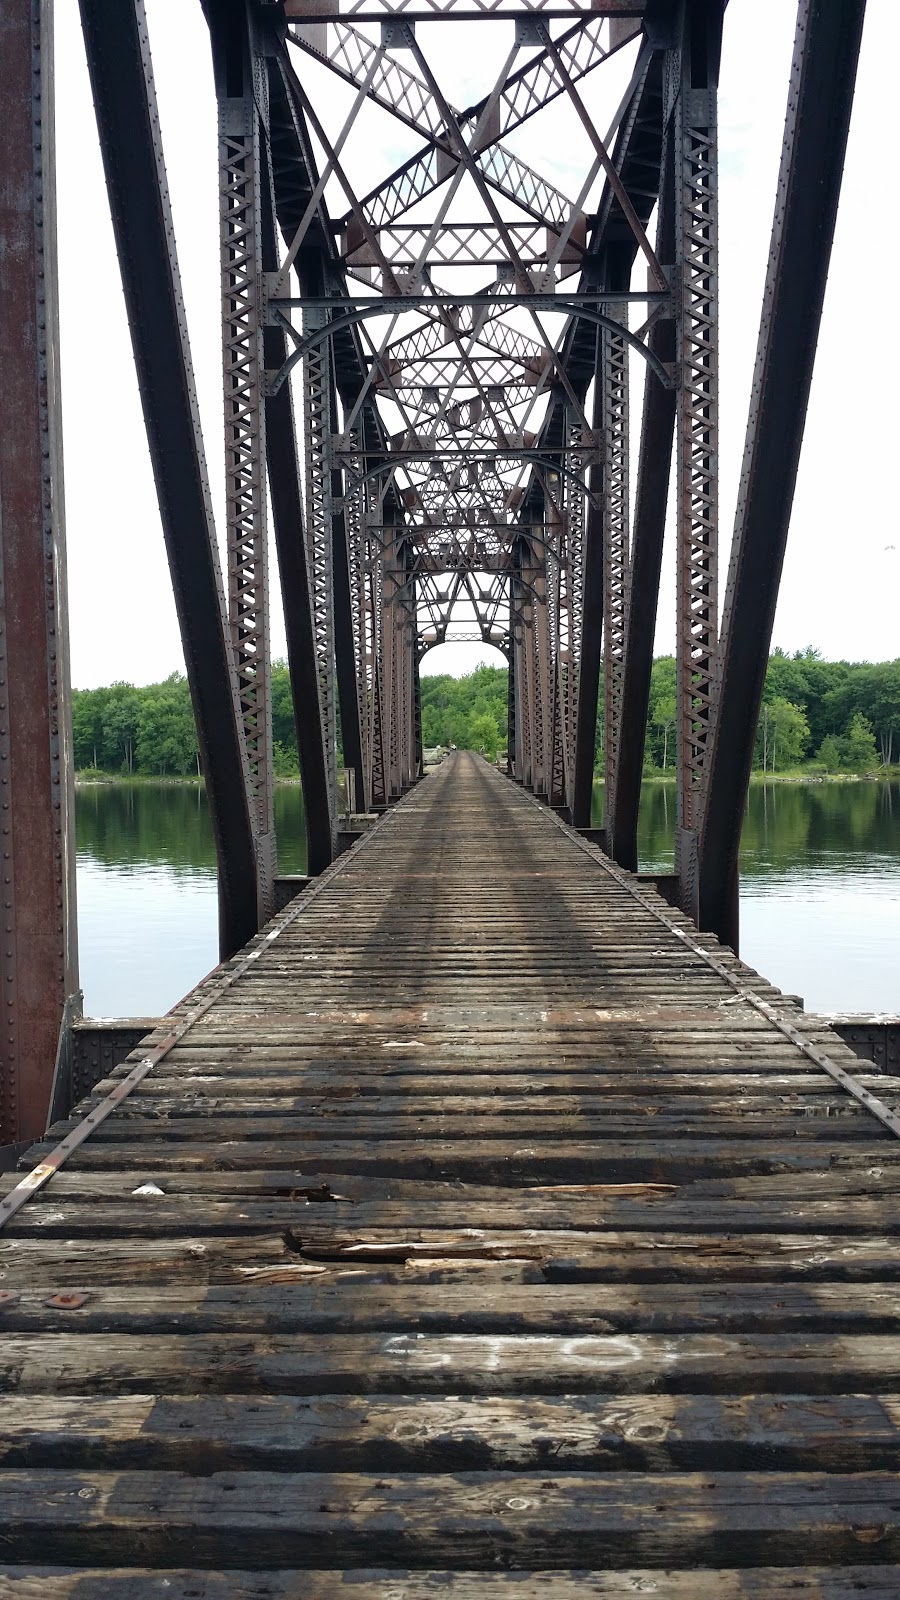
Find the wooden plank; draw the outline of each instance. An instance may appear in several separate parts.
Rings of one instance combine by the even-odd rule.
[[[586,1095],[596,1098],[636,1093],[633,1055],[619,1072],[546,1070],[515,1073],[504,1071],[465,1073],[437,1070],[422,1074],[410,1063],[404,1072],[362,1065],[353,1075],[307,1070],[294,1074],[289,1089],[294,1101],[410,1101],[460,1098],[468,1103],[482,1098],[539,1101]],[[750,1097],[778,1095],[835,1096],[835,1085],[825,1072],[809,1073],[790,1056],[793,1070],[750,1071],[743,1063],[722,1071],[718,1064],[706,1067],[696,1060],[687,1073],[682,1063],[665,1067],[662,1063],[641,1072],[640,1083],[642,1094],[724,1096],[737,1092]],[[229,1099],[257,1100],[285,1094],[286,1074],[250,1074],[243,1062],[233,1064],[221,1059],[185,1070],[184,1064],[163,1063],[170,1071],[150,1076],[129,1096],[132,1104],[173,1099],[174,1084],[181,1086],[183,1098],[212,1097],[226,1093]],[[859,1081],[875,1093],[900,1096],[900,1079],[887,1079],[876,1073],[859,1073]],[[119,1080],[110,1078],[96,1085],[94,1094],[80,1104],[85,1107],[111,1093]]]
[[[792,1205],[812,1199],[894,1196],[900,1191],[900,1164],[873,1165],[871,1154],[863,1161],[803,1171],[727,1177],[685,1176],[680,1184],[632,1182],[543,1182],[514,1185],[434,1180],[365,1174],[360,1176],[320,1172],[304,1175],[290,1169],[232,1171],[168,1168],[154,1172],[151,1187],[168,1197],[193,1196],[253,1198],[275,1197],[313,1204],[369,1203],[376,1200],[405,1201],[414,1209],[424,1202],[459,1201],[464,1193],[469,1203],[515,1203],[524,1199],[604,1205],[612,1200],[650,1198],[655,1194],[685,1200],[707,1198],[782,1201]],[[81,1171],[65,1166],[34,1199],[37,1205],[77,1199],[82,1203],[128,1197],[147,1185],[147,1172],[136,1168],[107,1171]],[[0,1176],[0,1192],[20,1181],[18,1173]]]
[[[741,1113],[733,1106],[731,1115],[708,1116],[686,1113],[658,1114],[652,1105],[644,1105],[639,1115],[615,1116],[570,1114],[559,1127],[549,1127],[547,1118],[524,1113],[514,1119],[500,1115],[423,1113],[407,1119],[397,1116],[345,1117],[338,1128],[334,1119],[311,1116],[256,1117],[211,1115],[180,1118],[154,1118],[145,1111],[114,1114],[91,1133],[92,1145],[114,1145],[120,1148],[120,1160],[135,1161],[127,1146],[140,1142],[193,1143],[200,1137],[213,1144],[230,1140],[243,1143],[295,1141],[309,1145],[345,1137],[350,1141],[471,1141],[504,1139],[513,1143],[555,1136],[560,1140],[604,1139],[611,1142],[639,1140],[652,1130],[653,1136],[665,1141],[704,1138],[724,1141],[766,1139],[819,1140],[826,1136],[832,1144],[869,1138],[875,1148],[892,1140],[887,1129],[871,1133],[872,1117],[851,1107],[832,1117],[797,1115],[777,1107]],[[56,1124],[50,1131],[52,1138],[62,1142],[78,1124],[73,1120]]]
[[[459,1118],[509,1120],[513,1134],[521,1123],[533,1128],[536,1122],[551,1135],[559,1118],[579,1128],[592,1121],[622,1120],[639,1127],[648,1119],[687,1119],[704,1127],[710,1118],[732,1119],[737,1113],[752,1126],[758,1118],[843,1118],[868,1123],[869,1113],[826,1079],[815,1092],[777,1090],[756,1094],[734,1083],[727,1098],[710,1094],[657,1092],[651,1102],[633,1086],[603,1093],[566,1094],[551,1088],[546,1093],[515,1096],[488,1095],[468,1097],[450,1094],[411,1098],[396,1095],[358,1096],[350,1092],[343,1096],[232,1094],[230,1084],[199,1084],[179,1095],[150,1094],[131,1098],[111,1123],[116,1137],[121,1137],[121,1123],[150,1118],[164,1120],[191,1118],[202,1124],[207,1118],[278,1119],[287,1131],[315,1116],[318,1126],[329,1122],[338,1136],[342,1124],[352,1124],[355,1133],[368,1116],[376,1128],[381,1118],[401,1127],[406,1122],[429,1126],[438,1117],[443,1125],[454,1126]],[[99,1095],[84,1103],[85,1114],[105,1097]]]
[[[301,1282],[332,1267],[356,1268],[454,1261],[470,1269],[483,1263],[513,1260],[525,1263],[546,1282],[763,1282],[894,1282],[900,1279],[900,1253],[893,1237],[759,1234],[743,1236],[695,1235],[687,1241],[681,1234],[624,1232],[591,1238],[564,1232],[531,1238],[499,1234],[477,1239],[436,1233],[429,1238],[359,1239],[338,1244],[298,1247],[281,1233],[231,1238],[184,1236],[166,1240],[0,1238],[0,1286],[4,1291],[41,1284],[67,1288],[106,1284],[193,1282],[220,1284],[248,1282]]]
[[[553,1232],[572,1236],[637,1230],[668,1234],[763,1233],[895,1234],[900,1230],[900,1201],[896,1197],[807,1199],[790,1208],[783,1200],[687,1199],[660,1191],[638,1199],[571,1196],[570,1200],[538,1196],[495,1203],[473,1202],[465,1192],[453,1200],[431,1200],[425,1212],[407,1199],[395,1201],[311,1203],[303,1197],[264,1200],[167,1197],[145,1192],[153,1186],[142,1184],[136,1194],[113,1202],[96,1201],[90,1206],[46,1196],[18,1216],[7,1230],[7,1237],[159,1239],[188,1234],[192,1236],[262,1234],[285,1228],[300,1233],[304,1251],[339,1250],[399,1238],[430,1246],[437,1231],[457,1244],[462,1229],[466,1235],[527,1232],[529,1242]],[[413,1220],[417,1215],[427,1215],[427,1229]]]
[[[790,1567],[677,1572],[658,1568],[612,1572],[398,1572],[394,1570],[304,1571],[299,1592],[305,1600],[336,1600],[336,1585],[353,1600],[481,1600],[484,1595],[514,1600],[633,1600],[636,1594],[652,1594],[656,1600],[786,1600],[849,1600],[895,1600],[900,1590],[900,1566],[843,1566],[842,1570]],[[10,1600],[115,1600],[265,1600],[298,1600],[297,1572],[176,1570],[21,1567],[0,1566],[0,1581],[10,1584]]]
[[[562,1471],[767,1470],[896,1471],[900,1463],[900,1395],[795,1396],[617,1395],[440,1398],[330,1394],[311,1396],[172,1396],[155,1394],[65,1399],[36,1395],[4,1397],[0,1469],[100,1470],[353,1472]]]
[[[505,1185],[531,1182],[600,1181],[684,1182],[695,1178],[867,1167],[900,1169],[900,1144],[882,1137],[861,1139],[861,1122],[855,1140],[832,1142],[821,1137],[825,1130],[817,1124],[817,1138],[801,1141],[791,1137],[733,1140],[719,1133],[714,1139],[686,1138],[677,1142],[645,1135],[626,1144],[613,1139],[568,1141],[547,1139],[431,1140],[425,1146],[421,1140],[318,1140],[311,1146],[276,1138],[249,1143],[236,1138],[193,1137],[167,1148],[159,1135],[121,1145],[99,1143],[93,1137],[68,1159],[67,1171],[95,1171],[140,1168],[145,1175],[177,1166],[183,1172],[194,1170],[231,1171],[290,1168],[299,1180],[306,1174],[405,1176],[429,1179],[443,1177],[487,1183],[493,1179]],[[31,1147],[26,1164],[36,1163],[52,1153],[56,1141],[49,1140]]]
[[[849,1391],[872,1394],[900,1387],[900,1336],[702,1335],[433,1334],[404,1333],[336,1334],[302,1343],[290,1336],[229,1334],[152,1337],[108,1334],[100,1341],[85,1334],[5,1334],[0,1341],[0,1390],[10,1393],[127,1394],[160,1390],[169,1394],[266,1392],[274,1394],[357,1393],[626,1393],[767,1393],[824,1394]]]
[[[156,1472],[88,1473],[27,1471],[0,1474],[0,1517],[7,1561],[154,1562],[216,1564],[226,1548],[233,1565],[315,1567],[339,1550],[343,1563],[463,1569],[515,1560],[525,1569],[680,1564],[855,1562],[862,1553],[896,1564],[900,1558],[900,1491],[894,1474],[593,1474],[588,1477],[485,1473],[403,1477],[245,1472],[194,1477]]]
[[[345,1331],[350,1318],[356,1332],[546,1333],[595,1334],[670,1332],[843,1333],[894,1334],[900,1326],[900,1283],[779,1283],[776,1292],[765,1282],[548,1284],[529,1262],[423,1262],[390,1268],[324,1268],[308,1272],[295,1284],[270,1284],[263,1275],[229,1288],[189,1283],[147,1288],[139,1282],[118,1288],[105,1285],[75,1291],[59,1286],[4,1291],[0,1304],[1,1332],[182,1333],[299,1333],[319,1335]]]

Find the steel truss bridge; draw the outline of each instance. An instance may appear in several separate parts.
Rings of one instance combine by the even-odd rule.
[[[737,952],[737,850],[835,222],[864,0],[801,0],[740,490],[722,608],[718,573],[717,92],[724,0],[211,0],[204,0],[218,105],[227,561],[220,572],[142,0],[79,0],[131,336],[218,852],[221,963],[162,1019],[82,1019],[74,931],[73,809],[55,258],[51,0],[0,0],[0,753],[0,1596],[24,1600],[589,1600],[895,1600],[900,1591],[900,1026],[832,1026],[743,964]],[[423,654],[461,631],[498,647],[509,662],[508,773],[460,750],[423,775],[418,672]],[[637,813],[667,506],[676,537],[678,806],[675,874],[637,872]],[[278,877],[273,820],[269,536],[281,586],[308,831],[309,875]],[[598,721],[605,767],[605,827],[589,826]]]
[[[218,100],[227,564],[220,574],[142,0],[80,0],[89,71],[136,366],[218,852],[222,956],[237,952],[273,912],[275,871],[269,645],[273,548],[281,587],[313,876],[328,868],[338,850],[338,742],[351,780],[351,811],[380,812],[421,776],[419,663],[457,618],[509,661],[509,773],[581,829],[589,827],[600,690],[608,856],[635,870],[637,814],[667,502],[673,478],[677,639],[678,901],[698,925],[736,948],[739,835],[832,241],[863,14],[862,0],[801,0],[731,563],[723,586],[718,567],[717,94],[724,0],[205,0]],[[0,770],[2,774],[2,1128],[15,1140],[42,1131],[60,1032],[77,1010],[66,592],[58,378],[50,0],[0,0],[0,92],[5,116],[0,399]],[[463,54],[484,67],[480,97],[462,106],[447,96],[445,65]],[[622,88],[603,126],[594,108],[610,74]],[[561,127],[568,187],[558,187]]]

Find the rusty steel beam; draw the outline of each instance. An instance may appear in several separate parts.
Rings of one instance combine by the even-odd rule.
[[[638,870],[638,819],[666,516],[676,412],[676,392],[650,380],[645,386],[634,512],[634,528],[626,616],[620,715],[620,731],[614,795],[608,808],[606,846],[608,854],[630,871]],[[662,262],[674,261],[674,155],[671,128],[666,140],[661,173],[657,250]],[[674,322],[668,318],[659,320],[649,334],[649,344],[661,361],[673,364],[676,355]]]
[[[677,816],[675,854],[684,910],[696,916],[698,834],[710,734],[718,628],[718,184],[717,93],[724,0],[686,0],[680,55],[680,81],[675,108],[675,166],[676,356],[679,378],[676,412],[676,718]]]
[[[266,399],[267,454],[270,498],[285,623],[285,632],[306,824],[308,871],[312,876],[324,871],[334,858],[336,843],[336,823],[330,806],[326,756],[316,670],[310,589],[303,528],[303,492],[291,389],[286,385],[277,395]],[[266,328],[265,343],[268,364],[270,349],[275,362],[287,344],[283,329]]]
[[[418,656],[413,655],[412,668],[413,698],[414,775],[413,781],[417,781],[424,776],[424,755],[422,731],[422,708],[421,685]]]
[[[581,655],[577,697],[572,806],[572,822],[575,827],[590,827],[597,739],[597,720],[603,636],[604,581],[603,511],[599,499],[603,490],[603,466],[595,463],[589,470],[590,497],[586,505],[584,549]],[[597,329],[592,424],[595,431],[602,430],[604,405],[602,373],[603,330]]]
[[[292,391],[289,383],[265,400],[266,459],[273,529],[282,599],[294,721],[304,802],[308,873],[316,875],[330,866],[336,851],[336,822],[330,810],[324,735],[316,673],[310,585],[304,534],[304,497]],[[262,269],[274,272],[278,260],[273,173],[269,150],[264,151],[265,180],[262,186]],[[266,369],[276,370],[286,356],[287,338],[283,327],[277,324],[264,327],[264,357]]]
[[[801,0],[789,91],[787,117],[725,607],[700,844],[698,891],[698,925],[738,948],[737,864],[742,822],[803,433],[838,205],[866,0]]]
[[[332,502],[335,507],[332,514],[332,553],[335,657],[342,755],[345,772],[352,774],[356,797],[349,810],[366,810],[356,650],[351,582],[348,519],[346,509],[340,506],[343,484],[341,470],[332,470]],[[332,400],[336,410],[336,398],[333,393]]]
[[[240,719],[255,807],[256,845],[265,918],[272,914],[275,856],[270,625],[266,491],[263,331],[260,300],[264,172],[262,146],[268,143],[267,79],[260,67],[261,43],[244,4],[208,4],[218,115],[220,243],[225,469],[225,531],[228,615],[238,690]]]
[[[0,1081],[0,1145],[39,1137],[45,1128],[63,1016],[78,1010],[71,735],[57,310],[53,90],[52,0],[0,0],[0,104],[3,108],[4,159],[0,173]]]
[[[219,943],[223,958],[235,952],[256,932],[263,914],[256,846],[255,805],[242,731],[234,665],[227,641],[224,600],[165,172],[143,0],[80,0],[83,33],[139,386],[194,711],[217,854],[219,889]]]

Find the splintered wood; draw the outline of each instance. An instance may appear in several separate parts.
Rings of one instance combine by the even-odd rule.
[[[900,1082],[867,1070],[835,1037],[645,888],[636,894],[530,798],[474,757],[458,753],[408,796],[259,950],[145,1077],[0,1233],[0,1595],[20,1600],[332,1600],[616,1599],[649,1593],[661,1600],[895,1600],[900,1593],[900,1252],[900,1143],[756,1004],[759,1000],[894,1109]],[[139,1051],[28,1158],[41,1160],[134,1068]]]

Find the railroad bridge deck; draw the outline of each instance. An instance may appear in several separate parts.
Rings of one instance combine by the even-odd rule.
[[[900,1591],[898,1142],[858,1094],[896,1099],[900,1081],[870,1073],[816,1021],[484,763],[463,753],[449,759],[227,966],[217,970],[36,1154],[70,1142],[66,1164],[15,1214],[1,1237],[0,1593],[22,1600],[213,1597],[396,1600],[652,1595],[664,1600],[898,1595]],[[156,1064],[78,1144],[80,1120],[141,1071],[149,1049]]]

